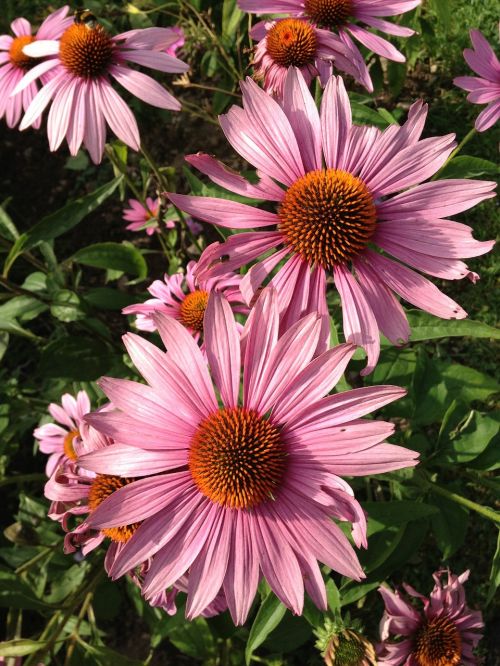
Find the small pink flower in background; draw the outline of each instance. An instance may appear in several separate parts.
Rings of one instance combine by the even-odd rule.
[[[262,577],[282,602],[296,614],[303,612],[304,589],[319,608],[327,608],[326,589],[317,560],[357,581],[364,575],[349,541],[331,517],[350,522],[356,546],[366,546],[366,516],[342,476],[362,476],[416,465],[417,453],[383,442],[394,430],[394,424],[360,418],[406,394],[395,386],[378,386],[329,395],[356,349],[352,344],[343,344],[312,359],[322,325],[316,313],[301,319],[282,336],[278,336],[279,314],[276,292],[266,288],[257,302],[246,329],[244,354],[231,306],[220,292],[212,292],[205,315],[206,358],[187,330],[175,319],[159,312],[153,316],[167,353],[137,335],[127,334],[124,341],[132,360],[147,383],[102,377],[99,384],[117,409],[86,416],[87,422],[114,442],[108,448],[82,456],[81,466],[98,474],[140,477],[103,500],[80,527],[97,530],[138,525],[111,565],[110,574],[115,579],[152,558],[141,588],[146,599],[155,599],[188,572],[187,617],[199,616],[223,592],[235,624],[244,623]]]
[[[251,32],[252,38],[260,40],[255,49],[254,60],[254,77],[258,80],[263,79],[263,86],[266,91],[281,98],[288,69],[291,65],[299,68],[308,86],[312,79],[319,75],[322,85],[326,85],[327,81],[331,74],[331,65],[334,60],[336,66],[359,80],[361,75],[355,63],[351,60],[347,49],[341,40],[330,32],[319,28],[305,19],[290,18],[268,22],[262,22],[255,26]]]
[[[91,404],[88,395],[85,391],[79,391],[76,398],[68,393],[63,395],[61,399],[61,405],[51,403],[47,409],[56,423],[47,423],[35,429],[33,434],[34,438],[38,440],[40,449],[44,453],[49,455],[46,467],[47,476],[52,476],[53,472],[65,461],[76,459],[75,444],[81,437],[81,429],[84,415],[91,411]]]
[[[289,69],[281,105],[250,79],[242,83],[243,108],[235,106],[219,118],[223,131],[234,149],[256,168],[261,181],[254,185],[210,156],[201,154],[187,156],[186,160],[219,185],[237,194],[274,203],[274,212],[227,199],[174,194],[168,195],[176,207],[208,223],[247,232],[234,234],[223,243],[210,245],[200,258],[197,279],[205,280],[258,260],[243,277],[240,288],[247,303],[251,303],[258,289],[284,260],[270,283],[278,290],[281,312],[288,310],[288,325],[309,310],[327,314],[326,279],[331,274],[342,301],[344,337],[366,349],[368,363],[363,375],[374,369],[380,353],[380,330],[394,345],[408,341],[411,332],[403,309],[395,295],[434,315],[446,319],[464,319],[467,312],[414,269],[443,279],[479,279],[458,257],[475,257],[490,251],[495,243],[474,241],[468,226],[446,219],[494,196],[495,182],[451,178],[423,183],[439,170],[455,148],[454,135],[421,139],[428,108],[419,101],[411,107],[404,126],[392,125],[382,132],[378,128],[353,125],[349,100],[341,77],[331,77],[324,91],[320,114],[299,70]]]
[[[168,46],[165,50],[166,53],[172,56],[176,56],[176,51],[180,48],[185,44],[185,36],[182,28],[174,25],[171,29],[177,36],[176,40]]]
[[[420,4],[420,0],[261,0],[238,0],[239,7],[245,11],[257,14],[285,14],[289,17],[304,17],[320,28],[324,28],[321,33],[330,33],[329,45],[338,51],[339,55],[335,60],[335,66],[341,70],[353,75],[353,68],[357,73],[354,77],[372,93],[373,84],[363,57],[351,38],[353,37],[370,50],[390,60],[404,63],[405,57],[391,43],[363,27],[360,23],[391,35],[407,37],[414,34],[414,30],[383,20],[383,16],[396,16],[412,10]],[[327,37],[322,34],[321,39],[323,43],[327,44]],[[339,42],[344,48],[343,54],[339,50]]]
[[[33,58],[45,58],[42,62],[31,69],[16,87],[15,92],[22,92],[39,77],[51,71],[52,76],[31,102],[20,125],[21,130],[35,123],[52,100],[47,127],[50,150],[56,151],[66,136],[71,155],[75,155],[83,142],[95,164],[101,162],[106,136],[106,124],[126,144],[135,150],[140,148],[139,130],[133,113],[111,85],[112,78],[141,100],[156,107],[178,111],[181,105],[169,92],[152,78],[129,67],[128,62],[169,73],[182,73],[189,69],[188,65],[161,50],[170,47],[179,37],[171,28],[151,28],[128,31],[113,37],[99,24],[92,26],[75,21],[63,34],[60,39],[39,40],[24,47],[23,52]]]
[[[203,230],[203,229],[202,225],[195,221],[192,217],[188,216],[185,219],[187,225],[193,236],[198,236]]]
[[[248,308],[244,303],[239,287],[241,280],[241,276],[227,273],[212,279],[197,281],[195,275],[197,264],[192,260],[187,265],[185,274],[165,275],[163,281],[155,280],[147,290],[154,298],[141,303],[128,306],[121,310],[123,314],[137,314],[135,323],[138,329],[151,332],[157,330],[153,315],[157,312],[161,312],[175,318],[183,324],[193,336],[197,342],[202,338],[204,317],[210,293],[215,290],[223,293],[230,304],[234,312],[248,314]]]
[[[464,76],[455,78],[453,84],[469,92],[468,101],[477,104],[487,104],[486,108],[482,110],[475,122],[476,131],[482,132],[492,127],[500,117],[500,63],[489,43],[479,30],[472,29],[470,33],[473,49],[464,49],[464,58],[471,69],[479,75],[478,77]]]
[[[467,607],[463,583],[469,578],[469,570],[458,576],[446,571],[439,571],[433,574],[435,585],[428,599],[406,584],[402,585],[408,594],[422,603],[424,607],[419,611],[397,591],[393,592],[388,588],[382,587],[378,589],[385,603],[385,610],[380,624],[381,642],[378,647],[378,663],[387,666],[409,665],[414,666],[475,666],[478,662],[472,653],[482,636],[483,623],[481,612],[472,610]],[[443,576],[447,576],[446,583],[442,581]]]
[[[133,199],[128,199],[129,208],[123,210],[123,219],[131,223],[126,226],[126,229],[133,231],[144,231],[149,235],[155,234],[159,227],[159,222],[158,218],[160,210],[160,198],[153,199],[147,196],[144,206],[140,201]],[[169,228],[176,226],[170,221],[165,225]]]
[[[51,14],[46,18],[35,35],[32,34],[31,24],[24,18],[17,18],[11,24],[11,29],[14,35],[0,35],[0,118],[5,117],[8,127],[12,128],[17,125],[24,110],[25,112],[38,91],[38,86],[34,81],[24,89],[22,93],[12,96],[11,94],[24,76],[31,68],[38,64],[38,60],[31,58],[23,53],[23,47],[37,40],[57,40],[73,22],[73,18],[67,18],[69,7],[65,6]],[[40,78],[43,85],[51,78],[46,74]],[[33,125],[37,130],[40,126],[41,119],[39,118],[34,121]]]

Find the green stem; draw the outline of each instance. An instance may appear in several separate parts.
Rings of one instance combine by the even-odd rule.
[[[14,573],[18,575],[28,570],[34,565],[40,561],[53,555],[54,553],[54,549],[59,546],[59,542],[50,546],[47,546],[40,552],[28,561],[16,569]]]
[[[474,137],[476,133],[476,129],[473,127],[465,136],[458,145],[455,149],[450,155],[443,166],[439,170],[432,178],[431,180],[436,180],[444,169],[445,169],[449,162],[460,153],[464,146]]]
[[[188,88],[195,88],[214,92],[218,92],[232,96],[240,99],[240,95],[238,93],[214,86],[209,86],[202,84],[193,83],[189,82],[190,83],[174,83],[177,87]]]
[[[106,154],[108,158],[111,162],[118,170],[124,177],[127,185],[137,199],[144,204],[144,198],[137,188],[135,184],[130,177],[127,171],[126,166],[116,156],[112,148],[106,145],[105,150]]]
[[[35,481],[45,481],[47,477],[45,474],[39,473],[28,473],[30,474],[16,475],[0,480],[0,487],[16,483],[21,483]]]
[[[161,172],[156,162],[152,156],[142,143],[141,145],[141,151],[146,161],[152,170],[161,188],[165,191],[169,189],[167,180]]]
[[[467,470],[463,473],[471,479],[473,483],[490,489],[498,493],[499,488],[499,484],[490,478],[486,477],[475,471]]]
[[[422,476],[415,477],[415,479],[419,484],[432,492],[458,504],[468,509],[472,510],[486,518],[500,525],[500,514],[492,509],[486,507],[453,492],[449,491],[433,482],[428,480]]]

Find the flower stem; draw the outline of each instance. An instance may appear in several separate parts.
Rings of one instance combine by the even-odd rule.
[[[472,510],[486,518],[500,525],[500,513],[488,507],[486,507],[458,494],[447,490],[446,489],[427,479],[421,475],[415,477],[415,479],[419,484],[433,493],[441,496],[466,508]]]
[[[144,203],[144,198],[137,188],[135,184],[130,177],[127,171],[126,167],[116,156],[112,148],[106,145],[105,150],[106,154],[108,158],[111,162],[114,167],[124,176],[127,185],[137,199],[143,203]]]
[[[45,481],[47,478],[45,474],[41,473],[28,473],[30,474],[18,475],[14,475],[4,479],[0,480],[0,487],[15,483],[21,483],[33,481]]]

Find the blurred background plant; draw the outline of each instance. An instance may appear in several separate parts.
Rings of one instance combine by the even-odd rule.
[[[95,405],[103,398],[93,382],[100,376],[135,377],[125,358],[120,338],[133,321],[120,314],[123,307],[147,297],[146,288],[152,280],[176,271],[218,236],[209,228],[196,235],[177,212],[162,206],[158,233],[127,232],[122,217],[127,198],[155,197],[167,189],[217,196],[220,190],[199,180],[183,163],[183,155],[204,150],[239,168],[218,126],[217,115],[239,100],[238,80],[251,73],[250,19],[233,0],[137,0],[132,3],[89,0],[74,5],[89,8],[109,30],[179,25],[185,33],[185,44],[177,54],[192,66],[190,73],[174,80],[171,89],[182,102],[184,111],[177,115],[128,100],[138,120],[144,144],[143,153],[133,153],[116,140],[109,143],[102,166],[93,166],[84,151],[69,159],[65,150],[50,154],[42,132],[9,130],[0,122],[0,248],[2,271],[0,282],[0,484],[4,504],[0,557],[0,607],[7,643],[0,648],[0,657],[25,656],[24,664],[202,664],[224,666],[251,663],[298,666],[323,663],[312,633],[328,622],[340,621],[347,611],[365,627],[365,635],[375,641],[383,605],[375,590],[386,579],[397,585],[404,579],[426,594],[431,588],[431,573],[443,564],[457,573],[471,567],[468,604],[482,609],[488,629],[480,650],[487,664],[499,663],[497,586],[500,582],[500,541],[497,547],[499,484],[497,478],[500,419],[497,413],[499,386],[494,377],[498,348],[498,263],[493,253],[469,263],[482,276],[479,284],[447,283],[443,290],[461,302],[472,320],[447,322],[411,311],[412,340],[403,348],[384,347],[376,370],[364,384],[394,383],[408,388],[408,397],[381,411],[399,425],[394,441],[421,451],[422,463],[418,468],[352,482],[369,516],[369,550],[360,555],[368,577],[361,585],[327,572],[330,611],[325,615],[307,603],[303,617],[293,617],[264,585],[247,626],[235,628],[228,615],[185,622],[182,605],[172,618],[144,603],[136,587],[128,582],[110,583],[103,574],[102,555],[96,552],[85,560],[63,555],[61,527],[48,520],[43,492],[45,459],[33,446],[32,428],[47,419],[47,403],[58,402],[62,393],[86,389]],[[403,119],[412,100],[422,96],[430,105],[427,136],[456,131],[459,141],[468,135],[478,111],[451,82],[454,76],[468,73],[461,53],[469,44],[468,27],[477,27],[495,44],[497,8],[492,0],[428,0],[400,21],[418,31],[413,38],[395,41],[407,56],[407,64],[391,63],[365,52],[375,86],[373,97],[351,86],[355,122],[384,126]],[[463,153],[448,164],[442,176],[493,178],[496,174],[498,131],[473,135]],[[35,25],[60,5],[36,0],[3,0],[0,25],[2,35],[16,16],[25,16]],[[472,226],[477,240],[494,238],[499,219],[496,201],[487,201],[459,219]],[[360,385],[361,356],[350,367],[343,387]],[[341,311],[333,295],[333,339]]]

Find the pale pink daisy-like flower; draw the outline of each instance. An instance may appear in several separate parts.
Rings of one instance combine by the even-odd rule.
[[[281,20],[260,23],[251,30],[252,38],[260,40],[255,49],[253,62],[255,79],[263,79],[264,90],[281,98],[288,68],[292,66],[299,68],[308,86],[317,75],[324,86],[331,74],[331,65],[334,60],[338,68],[352,75],[355,79],[360,80],[362,76],[355,63],[350,59],[348,49],[339,38],[329,31],[319,28],[305,19],[290,18]]]
[[[109,573],[115,579],[152,557],[142,588],[146,600],[163,592],[188,573],[187,617],[199,616],[223,590],[232,618],[238,625],[245,621],[262,576],[284,604],[298,614],[303,610],[304,588],[318,607],[327,608],[326,591],[318,560],[338,572],[358,580],[364,575],[351,544],[331,517],[352,522],[354,543],[366,546],[366,516],[341,475],[360,476],[416,465],[417,453],[383,442],[395,429],[391,423],[360,418],[404,395],[406,391],[392,386],[363,388],[328,396],[356,349],[352,344],[343,344],[313,359],[322,324],[317,313],[306,316],[279,337],[279,312],[275,290],[265,289],[247,321],[243,354],[239,333],[230,304],[218,291],[211,294],[205,316],[206,359],[190,334],[178,321],[159,312],[154,317],[167,354],[139,336],[128,334],[123,338],[131,359],[148,384],[102,377],[100,385],[117,410],[85,417],[91,425],[115,442],[105,450],[82,456],[80,465],[99,474],[148,477],[130,483],[103,501],[84,522],[94,530],[141,523],[117,557]]]
[[[135,199],[128,199],[129,208],[123,209],[123,219],[129,222],[125,229],[136,232],[144,231],[149,235],[154,234],[159,228],[160,198],[154,199],[148,196],[143,204]],[[167,228],[172,228],[176,225],[170,219],[166,224]]]
[[[234,311],[243,314],[248,314],[248,308],[243,301],[240,289],[241,276],[231,273],[227,273],[218,277],[199,281],[195,278],[196,262],[191,261],[186,265],[186,274],[178,273],[171,275],[165,275],[163,280],[155,280],[148,288],[149,293],[154,297],[142,303],[135,304],[125,307],[121,312],[128,315],[133,314],[137,315],[135,323],[138,329],[151,332],[157,330],[153,315],[159,311],[180,321],[193,336],[198,343],[202,337],[204,317],[210,293],[215,290],[223,293]]]
[[[470,33],[473,49],[464,49],[464,58],[472,70],[480,76],[475,77],[467,76],[458,77],[453,80],[455,85],[469,92],[467,100],[476,104],[487,104],[486,108],[482,110],[476,120],[475,125],[477,131],[482,132],[492,127],[500,117],[500,63],[491,46],[479,30],[472,29]]]
[[[18,95],[10,96],[27,71],[40,62],[24,54],[23,48],[36,40],[58,39],[73,22],[73,18],[67,18],[69,7],[65,6],[51,14],[46,18],[35,35],[32,34],[32,25],[24,18],[17,18],[11,24],[11,29],[14,35],[0,35],[0,118],[5,117],[8,127],[14,128],[19,122],[24,109],[25,112],[38,91],[38,86],[34,81]],[[37,130],[40,126],[41,119],[39,118],[32,124]],[[41,82],[46,83],[50,77],[42,75]]]
[[[17,86],[15,91],[20,92],[42,75],[51,72],[52,76],[31,102],[20,125],[21,130],[33,124],[52,100],[47,127],[50,149],[55,152],[66,136],[71,155],[75,155],[83,142],[95,164],[101,162],[106,136],[106,123],[125,144],[138,151],[140,147],[139,130],[133,113],[111,85],[112,78],[141,100],[156,107],[178,111],[181,105],[166,89],[149,76],[130,68],[126,61],[171,74],[188,71],[189,66],[180,60],[162,51],[178,39],[177,33],[170,28],[152,28],[133,30],[112,37],[100,24],[90,25],[75,21],[63,34],[60,40],[39,40],[24,47],[23,52],[33,58],[44,58],[43,62],[31,69]]]
[[[36,428],[33,433],[34,438],[38,441],[41,452],[49,455],[46,467],[46,474],[50,477],[56,468],[65,460],[76,460],[75,444],[79,439],[84,415],[91,411],[91,404],[87,392],[82,390],[78,392],[76,398],[70,394],[66,393],[61,398],[61,404],[51,403],[48,407],[49,413],[56,423],[46,423]]]
[[[265,227],[269,229],[235,234],[221,244],[214,244],[201,255],[199,280],[239,268],[266,254],[242,279],[241,290],[247,303],[280,262],[285,261],[271,281],[279,293],[280,308],[290,310],[290,323],[314,302],[321,313],[328,312],[325,295],[327,273],[332,275],[342,303],[345,338],[364,347],[368,356],[367,374],[375,367],[380,351],[379,329],[394,345],[409,340],[410,330],[405,314],[394,294],[436,316],[448,319],[467,317],[464,310],[414,269],[445,279],[478,278],[458,257],[471,257],[487,253],[495,243],[474,241],[469,227],[447,219],[494,195],[495,182],[455,179],[422,183],[440,169],[456,145],[453,134],[420,140],[428,108],[419,101],[410,108],[407,122],[403,126],[391,125],[385,130],[352,124],[350,104],[341,77],[332,77],[325,88],[320,114],[300,72],[291,67],[286,80],[282,105],[249,79],[242,83],[244,109],[235,106],[220,118],[221,127],[232,146],[257,169],[260,181],[255,186],[208,155],[192,155],[185,158],[217,184],[241,195],[275,203],[275,212],[225,199],[174,194],[168,195],[176,207],[212,224],[240,230]],[[388,258],[381,250],[397,259]]]
[[[458,576],[442,570],[433,574],[435,585],[428,599],[408,585],[403,584],[407,594],[422,601],[423,608],[419,611],[399,593],[384,587],[378,588],[385,604],[385,610],[380,625],[382,643],[378,645],[378,663],[387,666],[475,666],[478,662],[472,653],[482,636],[483,622],[481,612],[472,610],[467,606],[463,584],[469,577],[469,570]],[[446,575],[448,579],[444,583],[441,579]],[[399,637],[398,641],[390,640]]]
[[[391,35],[406,37],[413,35],[414,30],[387,21],[380,17],[396,16],[412,10],[420,4],[420,0],[238,0],[239,7],[245,11],[257,14],[285,14],[289,17],[304,17],[320,28],[330,30],[332,37],[331,43],[340,42],[345,48],[342,58],[335,58],[335,66],[351,75],[353,67],[358,72],[354,77],[372,93],[373,85],[368,69],[360,51],[351,38],[353,37],[369,50],[390,60],[404,63],[405,57],[391,43],[366,29],[360,23]]]

